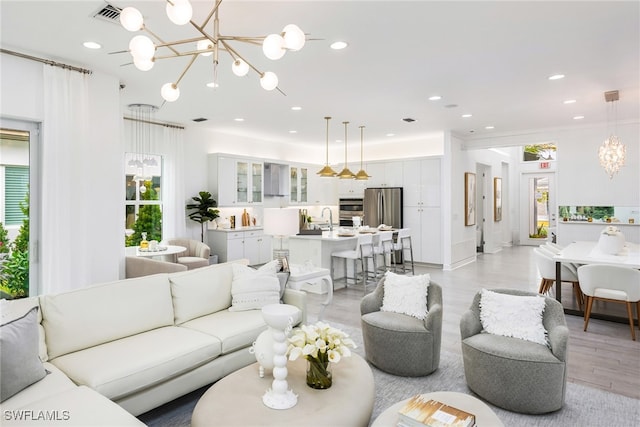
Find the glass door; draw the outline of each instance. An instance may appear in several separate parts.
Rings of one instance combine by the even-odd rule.
[[[538,174],[523,174],[521,185],[521,214],[520,237],[521,244],[526,245],[538,245],[542,244],[546,241],[552,241],[554,235],[556,231],[556,222],[555,177],[555,173],[542,173]]]
[[[237,203],[248,203],[248,190],[249,180],[248,167],[248,163],[244,162],[237,162],[236,167],[236,199]]]
[[[252,197],[250,202],[255,203],[262,203],[263,187],[263,163],[252,163],[252,174],[251,178]]]
[[[306,168],[300,168],[300,202],[303,203],[307,203],[308,199],[307,180],[307,173],[308,169]]]
[[[290,167],[290,199],[291,203],[296,203],[300,201],[298,198],[298,168],[294,167]]]

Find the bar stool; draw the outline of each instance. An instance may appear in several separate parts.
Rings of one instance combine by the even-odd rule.
[[[345,286],[348,286],[349,279],[353,280],[355,285],[358,280],[358,270],[357,265],[360,260],[362,272],[362,280],[365,295],[366,291],[367,280],[369,276],[368,265],[370,260],[373,264],[373,268],[374,278],[377,278],[377,269],[373,246],[373,234],[366,233],[358,236],[354,249],[335,252],[331,253],[331,263],[330,270],[332,281],[336,281],[334,270],[334,258],[342,258],[344,262],[345,278]],[[348,260],[353,261],[353,277],[348,277]]]
[[[408,228],[403,228],[398,231],[397,239],[393,247],[393,261],[395,265],[395,271],[397,271],[400,265],[400,269],[403,274],[409,271],[407,264],[407,260],[411,262],[410,270],[412,274],[415,274],[411,237],[411,230]],[[398,265],[396,255],[399,251],[402,258],[402,264]]]
[[[394,244],[393,239],[393,231],[382,231],[377,234],[378,238],[377,244],[374,244],[374,253],[376,258],[381,256],[383,261],[381,267],[378,262],[378,269],[382,268],[383,274],[391,268],[391,262],[393,254],[393,248]]]

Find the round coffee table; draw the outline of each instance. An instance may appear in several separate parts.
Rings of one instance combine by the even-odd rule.
[[[369,423],[375,398],[374,381],[372,371],[364,359],[352,352],[351,357],[341,359],[339,363],[332,365],[333,381],[331,388],[324,390],[313,389],[306,385],[306,362],[303,358],[287,363],[288,372],[287,381],[290,387],[298,396],[297,404],[289,409],[280,410],[267,407],[262,403],[262,396],[271,386],[273,379],[270,374],[260,379],[258,363],[253,364],[237,371],[223,378],[211,386],[198,401],[192,415],[191,427],[208,427],[212,425],[231,426],[323,426],[366,427]]]
[[[457,408],[475,415],[477,427],[503,427],[504,425],[493,411],[482,401],[472,396],[463,393],[442,391],[422,394],[425,398],[430,399],[437,400],[443,403]],[[389,427],[396,426],[398,421],[398,413],[402,407],[406,404],[409,398],[393,405],[380,414],[370,427]]]

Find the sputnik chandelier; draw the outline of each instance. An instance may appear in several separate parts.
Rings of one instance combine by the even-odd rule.
[[[131,32],[144,31],[153,37],[157,42],[142,34],[134,36],[129,43],[129,50],[133,58],[134,65],[141,71],[149,71],[157,60],[190,56],[191,59],[181,74],[175,81],[164,84],[161,89],[161,95],[168,102],[173,102],[180,97],[179,83],[199,56],[213,56],[214,75],[216,77],[220,51],[225,51],[232,57],[232,72],[238,76],[245,76],[251,68],[259,75],[262,88],[269,91],[278,88],[278,79],[275,73],[268,71],[260,71],[229,45],[231,41],[262,45],[263,52],[267,58],[274,60],[280,59],[287,51],[298,51],[304,46],[306,39],[304,32],[295,24],[286,25],[281,33],[264,36],[224,36],[219,33],[219,7],[223,0],[215,0],[215,4],[202,24],[198,25],[192,20],[193,8],[189,0],[166,0],[166,11],[168,18],[176,25],[190,24],[196,31],[194,38],[165,42],[145,25],[141,12],[133,7],[126,7],[121,11],[120,21],[124,28]],[[168,50],[168,54],[160,54],[160,47]],[[205,28],[210,24],[212,25],[212,33]]]
[[[621,167],[624,166],[626,153],[626,148],[620,141],[616,134],[615,123],[616,125],[615,102],[619,100],[619,91],[611,91],[609,92],[605,92],[605,100],[607,103],[611,102],[614,110],[614,129],[608,137],[599,148],[599,152],[598,152],[600,164],[604,168],[610,179],[612,179],[614,174],[618,172]]]

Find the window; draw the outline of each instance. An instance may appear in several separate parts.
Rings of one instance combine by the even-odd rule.
[[[29,166],[5,166],[5,201],[4,224],[7,226],[21,225],[26,217],[21,206],[24,206],[29,188]]]
[[[523,161],[545,161],[556,160],[556,148],[555,144],[551,143],[540,144],[528,145],[524,147],[523,154]]]
[[[126,179],[125,184],[126,188],[125,195],[125,225],[126,233],[125,246],[138,246],[142,238],[142,233],[146,233],[147,240],[162,241],[162,157],[157,155],[126,153],[125,158]]]

